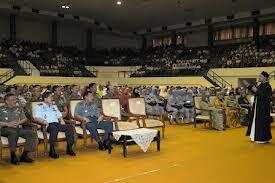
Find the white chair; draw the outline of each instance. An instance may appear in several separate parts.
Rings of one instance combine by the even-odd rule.
[[[120,104],[119,99],[102,99],[102,111],[104,116],[108,118],[108,117],[114,120],[113,125],[114,123],[114,128],[112,128],[116,131],[121,131],[137,129],[139,128],[137,122],[133,122],[121,121],[121,115]]]
[[[196,128],[197,121],[203,121],[204,125],[205,128],[206,126],[206,124],[209,123],[209,127],[211,130],[212,124],[211,114],[212,110],[201,109],[200,107],[200,103],[202,99],[202,97],[198,96],[194,96],[194,106],[195,104],[194,111],[195,116],[194,119],[194,127]],[[202,110],[203,111],[207,111],[208,112],[208,116],[201,115]]]
[[[138,121],[140,127],[149,128],[161,128],[162,130],[162,136],[164,139],[165,133],[165,125],[162,114],[161,113],[153,112],[148,112],[146,111],[144,98],[129,98],[128,101],[128,107],[129,115],[131,115],[135,117]],[[160,118],[156,119],[148,119],[149,114],[150,115],[157,116]]]

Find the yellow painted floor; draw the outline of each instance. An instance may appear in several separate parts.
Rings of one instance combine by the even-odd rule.
[[[151,148],[147,153],[143,153],[137,146],[130,146],[128,156],[125,160],[122,155],[122,147],[116,145],[111,155],[106,152],[102,152],[95,149],[96,145],[92,144],[88,149],[79,151],[76,157],[70,157],[66,155],[62,155],[60,159],[54,160],[47,158],[40,158],[32,165],[22,164],[19,166],[13,166],[6,162],[0,162],[0,183],[17,183],[21,182],[36,183],[76,182],[99,183],[110,183],[114,182],[139,183],[152,182],[161,183],[184,183],[182,182],[192,183],[275,183],[275,142],[265,145],[257,145],[250,142],[248,137],[245,137],[246,128],[230,129],[223,132],[203,129],[201,124],[196,130],[191,126],[173,126],[167,125],[166,137],[161,144],[161,151],[157,152],[155,143],[151,144]],[[58,148],[63,149],[64,144],[60,144]],[[274,135],[275,133],[275,125],[272,129]]]

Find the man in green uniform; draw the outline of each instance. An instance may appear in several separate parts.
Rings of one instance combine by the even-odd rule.
[[[37,144],[37,136],[35,132],[30,129],[25,129],[21,128],[21,125],[27,122],[27,119],[22,108],[16,106],[16,96],[13,94],[7,94],[4,99],[5,103],[5,105],[1,107],[0,108],[0,118],[1,136],[7,137],[8,139],[9,146],[11,157],[11,163],[16,165],[20,163],[16,156],[15,151],[16,153],[17,142],[19,137],[21,137],[25,139],[26,140],[25,144],[24,151],[21,156],[20,161],[30,163],[34,161],[28,157],[28,153],[31,152],[35,151]]]

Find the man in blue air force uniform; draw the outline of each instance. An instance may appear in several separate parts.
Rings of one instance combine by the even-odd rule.
[[[65,134],[67,141],[67,154],[72,155],[70,156],[75,156],[75,154],[73,151],[72,147],[74,143],[74,133],[73,126],[66,124],[65,123],[61,113],[56,105],[53,105],[53,97],[51,93],[52,92],[47,92],[43,93],[42,98],[44,102],[36,107],[34,111],[34,117],[35,121],[45,125],[47,126],[47,132],[48,132],[50,136],[49,137],[50,148],[49,155],[51,158],[59,158],[59,155],[56,153],[55,148],[57,140],[58,134],[58,132],[65,132]]]

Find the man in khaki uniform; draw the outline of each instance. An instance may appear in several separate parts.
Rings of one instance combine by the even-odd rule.
[[[0,108],[0,118],[1,136],[7,137],[8,139],[9,146],[11,157],[11,163],[16,165],[20,163],[16,156],[15,151],[16,153],[17,142],[19,137],[21,137],[25,139],[26,140],[25,144],[24,151],[21,156],[20,161],[30,163],[34,161],[28,157],[28,153],[31,152],[35,151],[37,144],[37,136],[35,132],[29,129],[25,129],[21,128],[21,125],[27,122],[27,119],[22,108],[16,106],[16,96],[13,94],[7,94],[4,99],[5,103],[5,105],[1,107]]]

